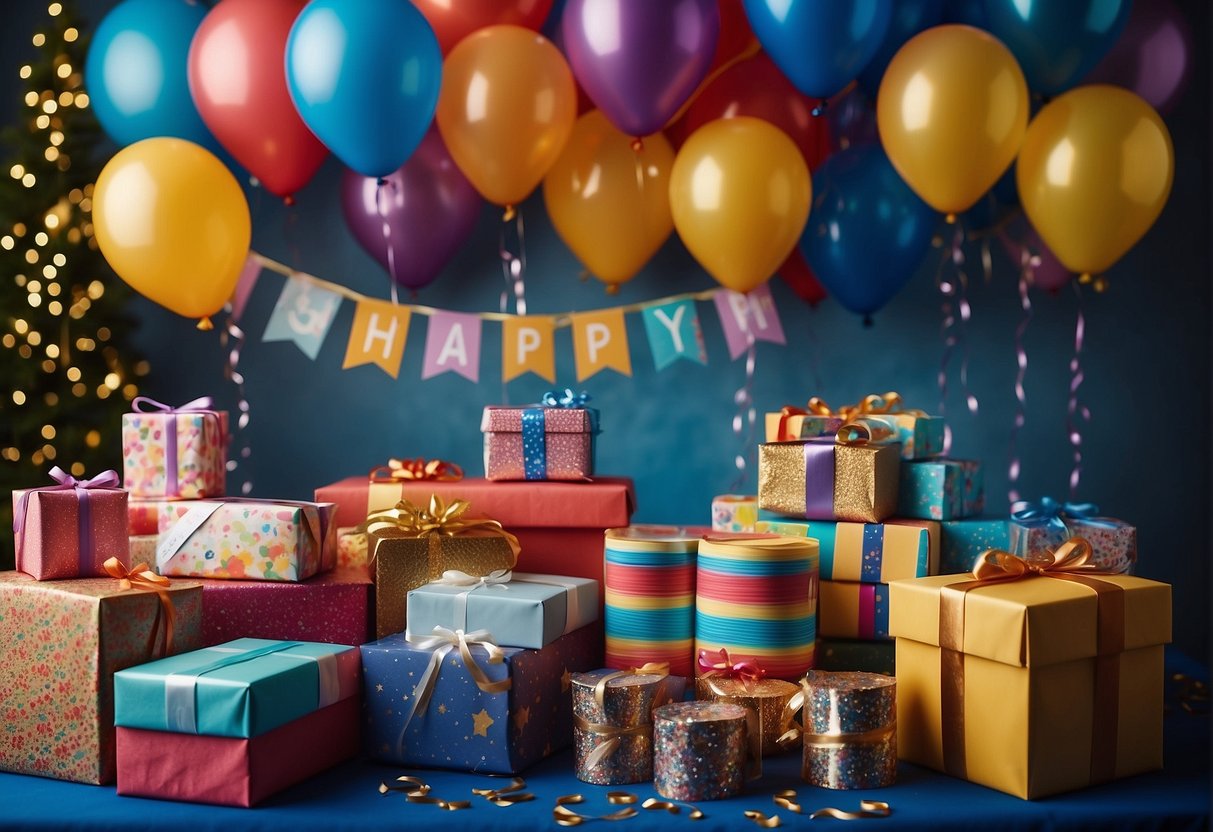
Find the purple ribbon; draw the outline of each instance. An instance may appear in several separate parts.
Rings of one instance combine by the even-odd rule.
[[[804,515],[806,519],[834,519],[835,440],[833,436],[803,440],[805,480],[805,510]]]
[[[50,470],[50,476],[57,481],[58,485],[38,487],[21,492],[15,507],[13,521],[14,531],[17,537],[17,561],[21,562],[25,536],[25,524],[29,495],[34,492],[75,490],[79,502],[78,515],[78,566],[80,575],[92,572],[94,544],[89,497],[89,489],[100,488],[116,488],[120,481],[115,470],[108,470],[88,480],[78,480],[57,466]]]
[[[176,408],[147,397],[140,396],[135,398],[132,403],[133,409],[139,413],[162,413],[166,415],[165,440],[166,496],[174,496],[178,490],[178,441],[176,413],[198,413],[214,416],[218,424],[222,427],[218,412],[214,409],[212,397],[208,396],[198,398]],[[221,436],[221,444],[227,439]]]

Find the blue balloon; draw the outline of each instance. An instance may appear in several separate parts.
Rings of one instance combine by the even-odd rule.
[[[187,70],[189,49],[196,30],[207,13],[205,5],[184,0],[126,0],[110,11],[97,28],[85,62],[85,83],[93,109],[103,129],[119,145],[125,146],[147,138],[165,136],[185,139],[217,153],[221,149],[196,110],[189,90]]]
[[[813,175],[814,200],[809,218],[799,242],[800,249],[819,280],[839,303],[849,310],[867,316],[885,305],[912,277],[928,249],[940,215],[916,195],[899,176],[880,145],[859,145],[832,155]]]
[[[1073,87],[1101,60],[1119,38],[1128,20],[1132,0],[1062,0],[1058,2],[1024,2],[1020,0],[984,0],[986,28],[1009,48],[1021,66],[1030,90],[1052,96]]]
[[[384,177],[398,169],[420,144],[432,121],[441,85],[442,55],[435,34],[421,12],[406,0],[312,0],[298,16],[288,38],[285,59],[288,88],[295,106],[306,125],[346,165],[366,177]]]
[[[959,23],[983,29],[987,28],[983,0],[945,0],[943,5],[942,18],[942,23]]]
[[[886,33],[872,58],[858,76],[859,85],[875,100],[882,77],[890,61],[903,44],[917,34],[942,22],[944,0],[899,0],[896,4]]]
[[[744,7],[753,32],[764,50],[798,90],[809,97],[826,99],[838,92],[859,75],[875,54],[886,34],[893,11],[893,0],[744,0]]]

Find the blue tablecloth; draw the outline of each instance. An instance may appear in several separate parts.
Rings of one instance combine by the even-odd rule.
[[[410,772],[363,762],[350,763],[282,793],[257,808],[247,810],[118,797],[112,787],[86,786],[27,776],[0,774],[0,828],[28,830],[94,829],[109,830],[177,829],[186,832],[250,829],[331,832],[371,832],[404,828],[436,828],[471,831],[557,829],[551,815],[557,796],[581,792],[588,800],[574,808],[586,814],[603,814],[619,808],[606,803],[607,788],[585,785],[571,776],[571,758],[567,751],[528,771],[525,779],[536,800],[501,809],[469,794],[471,788],[502,787],[506,780],[445,772]],[[859,792],[837,792],[809,787],[799,779],[799,754],[766,760],[764,777],[751,783],[745,795],[731,800],[699,804],[707,818],[697,822],[661,811],[640,810],[638,816],[609,827],[626,832],[690,825],[693,832],[752,828],[742,813],[749,808],[781,816],[784,827],[805,827],[811,820],[775,806],[771,795],[783,789],[795,789],[806,812],[826,806],[855,810],[861,798],[886,801],[892,806],[892,817],[849,824],[892,830],[996,829],[1015,830],[1167,829],[1206,830],[1210,823],[1210,719],[1208,714],[1192,714],[1180,707],[1176,682],[1169,682],[1165,723],[1165,770],[1031,803],[907,764],[900,765],[898,784],[887,789]],[[379,795],[379,783],[404,773],[421,775],[432,786],[434,796],[450,800],[472,799],[471,809],[451,813],[433,805],[408,804],[400,794]],[[1168,677],[1178,672],[1208,683],[1208,671],[1171,650],[1167,655]],[[656,795],[649,784],[626,789],[642,800]],[[841,823],[822,818],[815,825]]]

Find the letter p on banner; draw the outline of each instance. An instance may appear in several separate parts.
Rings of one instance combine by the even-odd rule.
[[[503,322],[502,331],[503,381],[508,382],[528,371],[532,372],[551,383],[555,383],[554,332],[554,319],[546,316],[509,317]]]
[[[571,322],[573,332],[576,370],[578,381],[583,381],[605,368],[611,368],[630,378],[632,373],[627,341],[626,326],[623,310],[616,308],[572,315]]]

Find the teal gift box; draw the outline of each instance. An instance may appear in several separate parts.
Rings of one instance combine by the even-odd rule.
[[[958,574],[971,571],[977,557],[989,549],[1007,550],[1009,546],[1009,526],[1006,518],[969,518],[941,522],[941,555],[940,574]]]
[[[913,461],[902,465],[900,471],[899,500],[897,510],[898,516],[934,520],[949,520],[966,518],[980,514],[984,507],[984,478],[980,462],[961,460]]]
[[[425,635],[438,626],[453,630],[488,630],[500,646],[540,649],[568,633],[598,620],[598,582],[590,579],[499,570],[483,578],[465,575],[456,571],[448,571],[441,579],[408,592],[407,627],[410,634]]]
[[[811,538],[819,540],[819,580],[884,583],[894,580],[939,574],[940,538],[939,523],[927,520],[887,520],[883,523],[864,523],[852,522],[760,520],[755,527],[757,532]]]
[[[259,736],[327,706],[356,695],[359,689],[360,664],[358,647],[328,644],[246,638],[132,667],[114,674],[115,725],[120,727],[225,737],[250,738]]]

